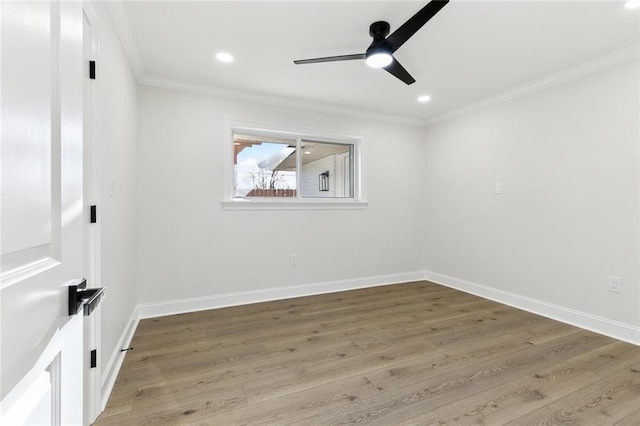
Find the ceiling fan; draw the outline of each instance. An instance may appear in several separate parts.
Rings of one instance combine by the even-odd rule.
[[[390,26],[388,22],[378,21],[371,24],[369,33],[373,40],[366,53],[315,58],[294,61],[295,65],[365,59],[367,65],[373,68],[382,68],[408,85],[416,81],[401,64],[393,57],[394,53],[449,2],[449,0],[432,0],[389,36]]]

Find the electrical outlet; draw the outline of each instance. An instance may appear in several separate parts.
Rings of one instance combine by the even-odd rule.
[[[608,287],[609,291],[621,293],[621,278],[619,277],[609,276],[608,279]]]
[[[496,182],[495,187],[495,193],[498,194],[502,194],[503,192],[503,186],[502,182]]]
[[[290,255],[290,260],[289,265],[292,266],[297,266],[298,262],[298,255]]]

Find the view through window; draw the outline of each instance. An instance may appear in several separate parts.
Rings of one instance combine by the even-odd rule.
[[[234,198],[354,198],[354,163],[355,147],[353,143],[340,143],[300,138],[250,134],[235,131],[233,135],[234,155]]]
[[[282,163],[293,155],[295,156],[297,140],[271,137],[234,134],[234,160],[235,174],[234,197],[296,197],[297,180],[296,167],[296,161],[288,161],[285,169]]]

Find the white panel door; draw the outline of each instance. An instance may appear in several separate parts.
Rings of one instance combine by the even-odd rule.
[[[81,277],[83,265],[83,180],[82,121],[83,19],[81,2],[5,2],[0,4],[1,26],[1,264],[0,280],[1,326],[0,383],[3,416],[10,416],[11,422],[28,422],[30,418],[43,419],[40,412],[24,417],[17,409],[28,409],[29,395],[37,395],[43,383],[49,383],[46,393],[51,400],[37,405],[51,411],[51,424],[82,424],[82,317],[68,315],[68,285]],[[54,365],[59,380],[48,380]]]

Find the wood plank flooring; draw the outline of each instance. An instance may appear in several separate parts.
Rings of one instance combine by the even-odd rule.
[[[127,354],[106,409],[95,425],[112,425],[389,425],[640,425],[640,347],[626,343],[428,282],[416,282],[171,316],[141,321],[131,344],[135,349]]]

